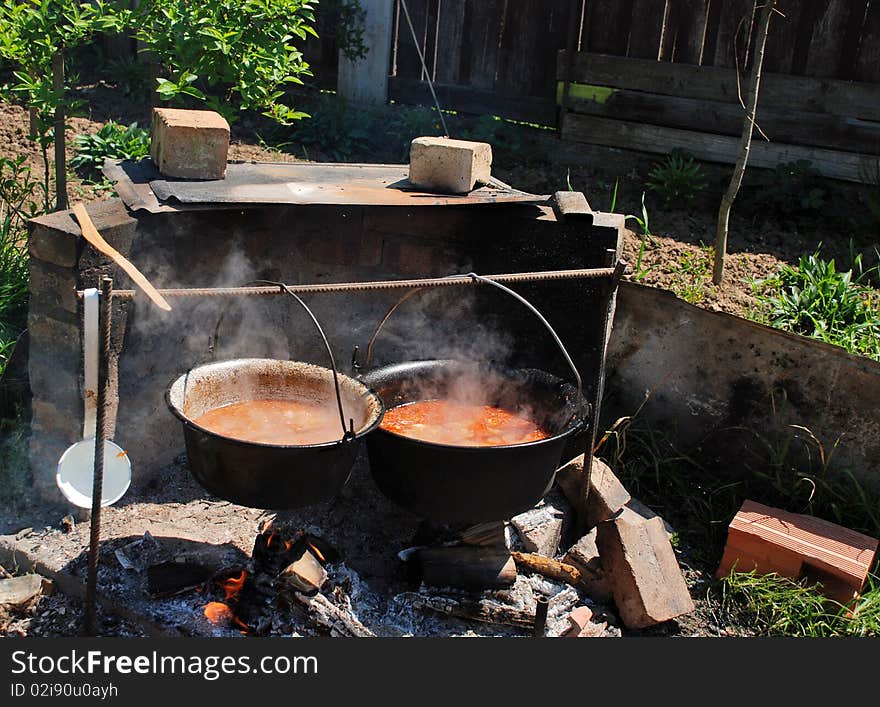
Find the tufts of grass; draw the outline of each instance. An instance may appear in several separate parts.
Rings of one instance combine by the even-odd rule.
[[[720,582],[723,607],[729,610],[734,603],[745,609],[751,616],[757,630],[762,634],[772,636],[813,637],[880,636],[880,579],[870,574],[863,593],[852,606],[844,606],[822,595],[818,588],[803,580],[796,581],[774,574],[760,575],[752,572],[734,572]]]
[[[701,166],[692,156],[680,150],[674,150],[663,162],[655,164],[649,172],[647,183],[647,187],[661,197],[667,206],[680,207],[693,207],[706,188],[706,179]]]
[[[818,339],[844,348],[849,352],[880,360],[880,293],[867,284],[877,268],[863,269],[861,254],[855,255],[852,268],[846,271],[838,270],[834,260],[823,260],[818,250],[812,254],[802,256],[797,266],[781,265],[775,275],[753,285],[758,305],[749,312],[750,318],[773,327]]]
[[[598,442],[595,453],[603,452],[628,490],[668,520],[678,530],[679,542],[690,559],[712,571],[718,564],[726,539],[726,528],[744,500],[749,498],[794,512],[811,514],[876,537],[880,534],[880,498],[869,493],[849,471],[832,470],[830,464],[835,445],[828,448],[806,427],[777,423],[783,409],[773,401],[772,424],[761,430],[739,428],[735,431],[750,435],[753,441],[735,468],[707,468],[694,456],[679,448],[669,435],[641,419],[641,406],[634,415],[618,419]],[[808,584],[778,577],[739,573],[713,584],[709,596],[731,616],[736,614],[764,635],[811,636],[880,636],[880,580],[874,570],[858,602],[849,608],[833,603]]]
[[[710,283],[714,251],[712,247],[702,246],[698,252],[687,251],[683,254],[679,263],[673,274],[672,289],[677,296],[692,304],[697,304],[704,300],[707,285]]]
[[[0,420],[0,502],[10,504],[18,502],[27,495],[31,485],[27,452],[27,438],[24,424],[19,420]]]

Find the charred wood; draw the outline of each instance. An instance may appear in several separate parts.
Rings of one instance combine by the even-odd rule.
[[[467,589],[476,589],[508,587],[514,583],[517,575],[516,566],[510,553],[506,548],[500,549],[476,546],[460,546],[456,547],[420,548],[417,553],[423,582],[435,586],[446,586]]]
[[[414,593],[404,595],[411,603],[414,608],[425,610],[458,618],[492,624],[505,625],[528,629],[533,629],[535,622],[535,614],[487,600],[476,600],[439,596],[430,596]]]

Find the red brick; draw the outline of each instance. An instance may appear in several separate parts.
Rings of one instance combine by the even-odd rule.
[[[624,624],[631,628],[644,628],[694,611],[694,606],[674,552],[659,517],[647,520],[627,508],[618,516],[599,525],[597,531],[597,544],[604,568],[609,577],[614,600]]]
[[[794,579],[806,576],[825,580],[823,587],[826,594],[839,601],[846,602],[857,596],[865,581],[880,542],[876,539],[812,516],[792,513],[746,500],[730,524],[727,543],[716,576],[725,578],[732,570],[746,572],[753,570],[760,574],[775,573]]]

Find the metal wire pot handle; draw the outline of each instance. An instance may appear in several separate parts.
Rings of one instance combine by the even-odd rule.
[[[582,380],[578,371],[560,338],[545,317],[526,299],[511,289],[492,279],[469,272],[466,276],[478,282],[493,286],[508,294],[527,307],[532,313],[544,326],[550,334],[562,354],[574,377],[577,385],[577,415],[579,419],[584,417]],[[401,297],[386,313],[379,323],[368,343],[363,364],[358,362],[358,348],[355,347],[352,360],[352,366],[357,371],[370,365],[375,342],[384,325],[399,306],[412,297],[432,287],[426,286],[411,290]],[[449,277],[460,277],[458,274]]]
[[[354,422],[350,417],[347,427],[341,397],[341,393],[338,376],[338,371],[333,353],[326,336],[319,322],[311,310],[299,296],[283,283],[265,280],[255,280],[245,284],[247,285],[262,284],[276,286],[295,299],[308,315],[314,324],[326,349],[332,370],[337,406],[343,433],[342,441],[346,442],[355,439]],[[225,314],[225,309],[216,326],[215,337]],[[213,350],[210,356],[213,360]]]

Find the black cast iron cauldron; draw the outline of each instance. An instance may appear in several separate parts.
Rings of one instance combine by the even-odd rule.
[[[494,281],[472,274],[475,279],[503,290],[531,309],[553,336],[576,379],[576,387],[542,370],[512,369],[489,364],[448,360],[411,361],[378,368],[359,376],[364,383],[377,392],[386,409],[418,400],[449,398],[450,390],[478,386],[479,403],[492,405],[528,416],[551,433],[547,438],[526,444],[475,447],[446,445],[419,440],[379,428],[366,439],[371,473],[381,492],[406,510],[437,523],[475,523],[507,519],[536,505],[551,488],[568,439],[585,428],[587,418],[580,377],[561,341],[543,316],[521,296]],[[367,348],[364,367],[368,367],[377,335],[393,311],[415,291],[398,301],[382,319]],[[360,369],[355,351],[355,368]]]
[[[328,500],[338,493],[349,479],[360,446],[358,440],[379,426],[384,412],[381,400],[361,382],[337,372],[331,349],[319,324],[303,301],[284,286],[279,284],[303,306],[314,322],[328,352],[332,369],[302,362],[270,359],[239,359],[206,364],[189,370],[174,381],[166,391],[166,401],[171,412],[182,422],[190,470],[198,482],[210,493],[240,505],[275,510],[298,508]],[[340,418],[340,438],[325,443],[308,445],[278,445],[245,441],[221,435],[200,426],[193,421],[208,410],[238,402],[257,399],[300,400],[337,407]]]
[[[428,360],[401,363],[376,369],[364,376],[364,382],[376,391],[387,409],[402,404],[428,398],[443,399],[450,388],[461,385],[463,379],[479,380],[484,386],[485,402],[508,410],[523,412],[552,435],[542,440],[518,445],[474,447],[453,446],[421,441],[380,428],[371,433],[366,442],[372,476],[382,493],[399,505],[424,518],[441,523],[472,523],[507,519],[534,506],[550,490],[568,437],[583,429],[584,421],[578,414],[577,388],[544,371],[484,366],[449,360]]]

